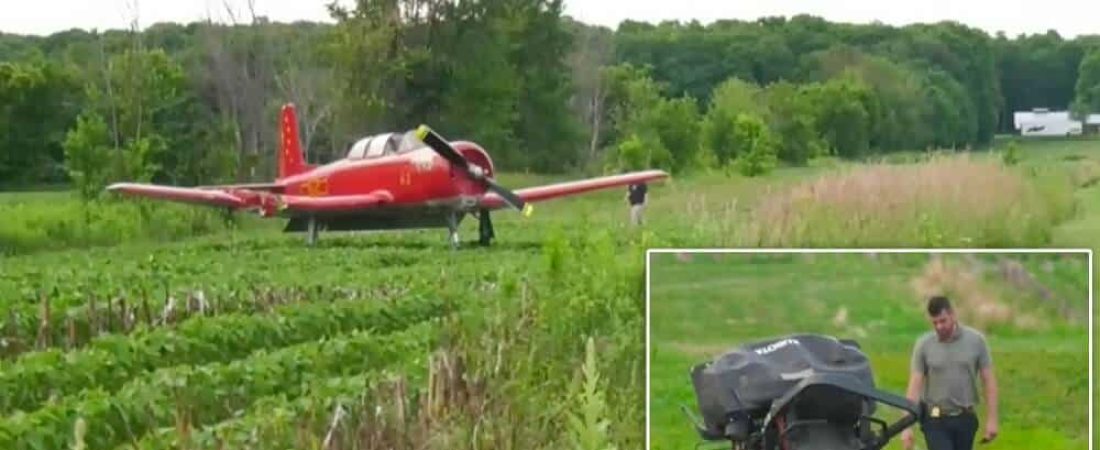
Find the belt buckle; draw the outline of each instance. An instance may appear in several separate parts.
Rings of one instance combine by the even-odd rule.
[[[956,408],[951,410],[946,414],[951,417],[955,417],[960,416],[969,412],[971,408],[965,407],[959,407],[961,408]]]
[[[940,416],[940,409],[938,406],[934,406],[931,410],[930,416],[933,418],[939,418]]]

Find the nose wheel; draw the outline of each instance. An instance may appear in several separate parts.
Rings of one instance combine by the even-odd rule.
[[[319,232],[316,218],[311,216],[308,220],[307,227],[307,245],[311,247],[315,246],[317,242]]]
[[[459,216],[457,212],[452,212],[447,215],[447,224],[449,235],[449,240],[452,250],[455,250],[459,247],[460,241],[458,233]]]
[[[495,234],[489,210],[481,209],[477,213],[479,223],[478,230],[479,237],[477,242],[481,246],[489,246],[495,237]],[[457,249],[461,243],[458,231],[458,227],[464,213],[453,212],[447,214],[448,241],[453,249]]]

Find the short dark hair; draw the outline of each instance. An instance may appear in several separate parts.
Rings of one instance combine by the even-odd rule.
[[[946,296],[938,295],[930,298],[927,305],[927,310],[930,316],[934,317],[937,316],[946,310],[949,312],[953,310],[949,300]]]

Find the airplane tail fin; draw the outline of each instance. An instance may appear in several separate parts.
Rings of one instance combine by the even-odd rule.
[[[312,168],[305,163],[300,143],[298,123],[294,105],[290,103],[283,105],[281,112],[281,145],[279,157],[278,175],[280,179],[308,171]]]

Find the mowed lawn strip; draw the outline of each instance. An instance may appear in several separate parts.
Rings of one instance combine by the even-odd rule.
[[[651,436],[653,449],[687,448],[699,441],[681,407],[698,414],[689,374],[691,366],[717,356],[741,342],[791,333],[810,332],[857,339],[871,359],[878,388],[903,395],[907,381],[910,351],[917,336],[930,329],[911,281],[921,276],[927,255],[781,255],[767,256],[694,254],[688,263],[668,254],[654,254],[651,261]],[[1030,448],[1041,439],[1045,448],[1079,448],[1087,443],[1087,325],[1058,324],[1047,308],[1037,305],[1026,309],[1049,322],[1043,331],[1012,330],[1004,324],[988,336],[1000,379],[1002,437],[990,449]],[[1053,270],[1036,276],[1062,292],[1080,293],[1080,279],[1088,275],[1079,257],[1053,262]],[[1062,266],[1076,268],[1076,281],[1067,275]],[[885,406],[881,416],[896,417],[896,412]],[[889,448],[901,448],[896,439]]]

